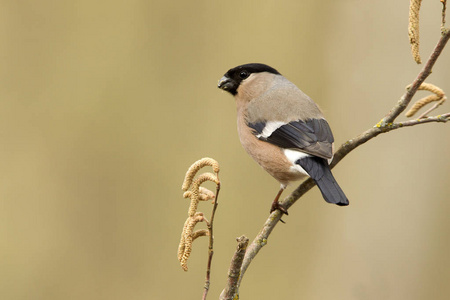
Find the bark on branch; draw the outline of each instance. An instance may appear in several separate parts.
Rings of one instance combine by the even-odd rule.
[[[222,292],[219,299],[222,300],[233,300],[237,292],[238,285],[237,285],[241,272],[240,272],[242,264],[249,240],[246,236],[242,236],[237,239],[238,245],[235,253],[232,259],[228,274],[228,279],[226,288]]]

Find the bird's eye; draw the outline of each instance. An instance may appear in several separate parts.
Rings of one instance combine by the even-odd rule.
[[[249,73],[248,72],[244,70],[245,71],[241,71],[239,74],[239,77],[242,79],[246,79],[249,75]]]

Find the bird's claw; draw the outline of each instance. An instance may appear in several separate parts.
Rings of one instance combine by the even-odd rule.
[[[275,210],[279,210],[282,214],[288,215],[288,211],[287,210],[284,206],[277,201],[278,202],[273,202],[272,205],[270,212],[271,213],[275,211]]]

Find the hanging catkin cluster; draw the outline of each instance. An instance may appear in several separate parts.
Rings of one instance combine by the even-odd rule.
[[[436,86],[432,84],[423,82],[417,90],[426,90],[432,92],[433,94],[425,97],[421,99],[414,103],[414,104],[408,112],[405,113],[406,117],[412,117],[420,109],[427,104],[431,102],[436,102],[436,104],[420,116],[417,118],[420,119],[426,116],[430,112],[435,109],[440,105],[447,99],[445,94],[443,90]],[[409,88],[410,86],[406,87]]]
[[[218,178],[219,166],[218,162],[211,158],[202,158],[191,165],[186,174],[182,187],[185,192],[182,196],[191,200],[188,212],[188,217],[184,225],[178,250],[178,259],[180,262],[182,268],[186,271],[188,270],[187,261],[192,250],[192,243],[196,238],[209,235],[209,230],[205,229],[194,231],[194,228],[198,222],[204,222],[210,224],[202,212],[197,212],[199,201],[215,200],[215,195],[212,191],[200,186],[202,184],[207,181],[211,181],[219,186],[220,182]],[[207,172],[200,175],[195,179],[194,179],[198,171],[205,166],[211,166],[215,174]]]
[[[421,64],[421,59],[419,51],[419,13],[422,0],[410,0],[409,20],[408,31],[411,48],[412,55],[417,64]]]

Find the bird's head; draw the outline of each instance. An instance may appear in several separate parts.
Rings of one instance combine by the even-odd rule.
[[[238,92],[238,88],[252,77],[260,73],[264,73],[264,72],[272,74],[280,75],[280,73],[275,69],[267,65],[259,63],[250,63],[235,67],[227,71],[222,78],[218,81],[218,87],[230,93],[235,96]]]

